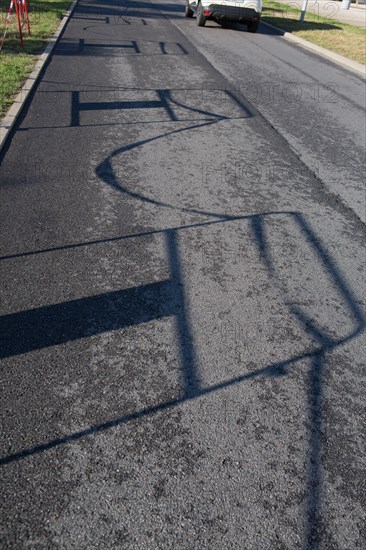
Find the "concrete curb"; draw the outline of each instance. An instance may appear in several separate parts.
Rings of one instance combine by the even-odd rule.
[[[289,32],[287,32],[280,28],[261,20],[261,24],[262,24],[275,31],[284,38],[289,41],[298,44],[324,57],[345,68],[363,78],[366,79],[366,68],[365,66],[342,55],[333,52],[327,49],[312,43],[302,38],[296,36]]]
[[[26,82],[17,96],[12,106],[0,124],[0,154],[12,129],[24,106],[33,88],[38,80],[39,76],[50,56],[60,36],[67,24],[74,10],[78,0],[73,0],[71,5],[53,36],[47,46],[45,50],[38,60]]]

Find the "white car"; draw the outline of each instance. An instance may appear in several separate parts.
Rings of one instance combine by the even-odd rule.
[[[198,26],[204,26],[207,20],[212,20],[223,23],[228,22],[240,22],[246,24],[249,32],[256,33],[258,28],[262,9],[262,0],[238,0],[234,1],[228,0],[186,0],[186,4],[185,13],[186,17],[191,17],[196,13],[196,21]]]

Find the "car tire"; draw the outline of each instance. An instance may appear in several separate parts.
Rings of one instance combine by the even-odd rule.
[[[260,20],[259,21],[259,17],[258,19],[253,20],[248,23],[247,27],[249,32],[252,33],[256,33],[258,29]]]
[[[185,12],[185,16],[190,18],[193,17],[193,9],[192,11],[189,7],[189,2],[190,1],[186,0]]]
[[[196,22],[197,26],[202,27],[204,26],[206,22],[206,18],[203,13],[203,10],[201,2],[200,1],[197,7]]]

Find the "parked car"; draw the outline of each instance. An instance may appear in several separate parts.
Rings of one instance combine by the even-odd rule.
[[[186,17],[192,17],[195,13],[197,25],[203,27],[207,20],[213,20],[220,23],[231,22],[238,22],[246,24],[249,32],[256,33],[258,28],[262,9],[262,0],[198,0],[186,0],[186,4],[185,13]]]

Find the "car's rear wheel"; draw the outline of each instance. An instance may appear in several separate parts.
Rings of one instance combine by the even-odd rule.
[[[206,22],[206,18],[203,13],[203,10],[201,2],[200,1],[197,7],[196,22],[198,26],[202,27],[204,26]]]
[[[248,26],[248,31],[252,33],[256,33],[258,29],[259,25],[259,18],[254,20],[253,20],[248,23],[247,28]]]
[[[185,12],[185,16],[188,17],[193,17],[193,9],[192,11],[189,7],[189,2],[190,1],[186,0]]]

